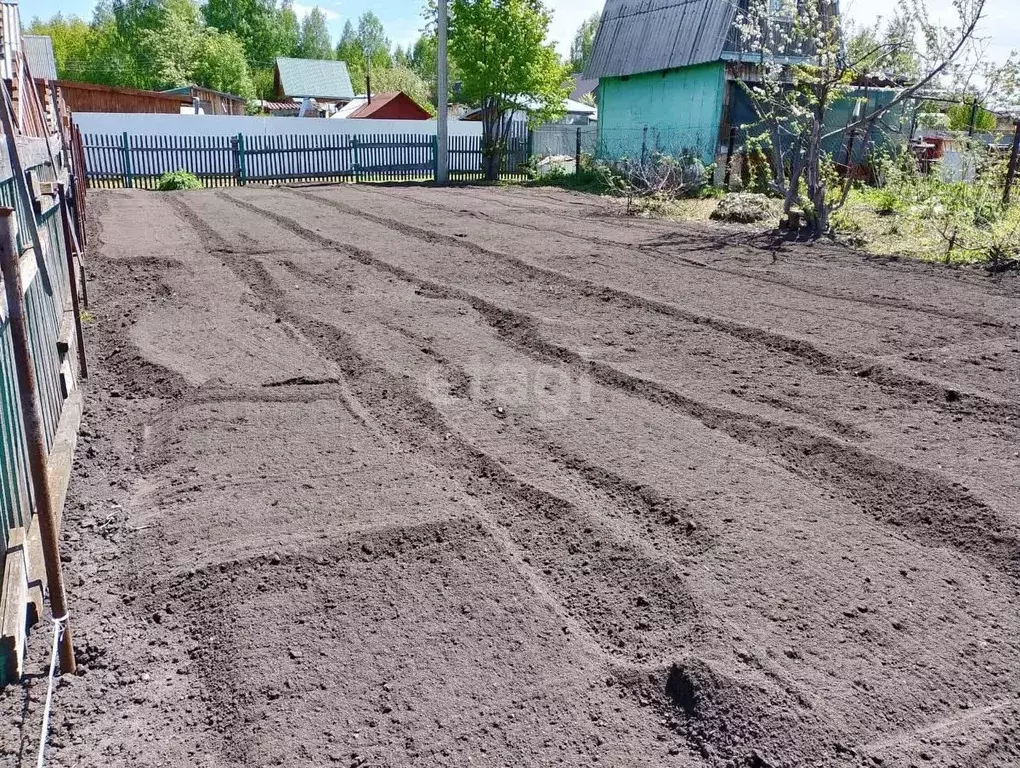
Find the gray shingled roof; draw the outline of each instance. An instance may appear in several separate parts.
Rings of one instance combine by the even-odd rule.
[[[346,63],[342,61],[301,59],[278,57],[276,63],[284,96],[295,98],[312,98],[342,100],[348,100],[355,97]]]
[[[35,35],[23,35],[24,52],[33,78],[54,80],[58,79],[52,41],[49,36]]]
[[[593,51],[584,77],[590,79],[629,75],[705,63],[720,59],[735,16],[737,3],[730,0],[607,0],[593,47]]]

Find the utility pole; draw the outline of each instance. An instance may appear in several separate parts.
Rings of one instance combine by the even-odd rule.
[[[437,184],[446,185],[449,181],[448,93],[449,89],[448,76],[448,0],[438,0],[438,43],[437,104],[437,145],[436,180]]]
[[[371,75],[371,64],[370,57],[366,48],[364,56],[366,83],[366,89],[367,103],[372,104]]]

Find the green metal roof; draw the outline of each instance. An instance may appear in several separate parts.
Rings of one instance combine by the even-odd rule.
[[[330,60],[318,60],[277,57],[276,64],[284,96],[295,98],[303,98],[308,97],[325,99],[348,100],[355,97],[346,63],[342,61]]]

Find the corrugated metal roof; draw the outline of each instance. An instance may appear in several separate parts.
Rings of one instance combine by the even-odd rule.
[[[710,62],[720,59],[727,36],[733,24],[737,4],[728,0],[607,0],[593,47],[593,51],[584,76],[591,79],[638,74]]]
[[[52,41],[49,36],[35,35],[23,35],[24,52],[33,78],[55,80],[57,79],[57,71]]]
[[[302,98],[308,97],[335,100],[349,100],[355,96],[346,63],[342,61],[301,59],[278,57],[276,63],[284,96]]]

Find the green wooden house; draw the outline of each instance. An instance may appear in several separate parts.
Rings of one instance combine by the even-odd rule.
[[[654,151],[677,156],[692,155],[720,168],[743,139],[742,126],[756,123],[756,112],[741,82],[753,81],[760,53],[746,49],[737,22],[741,6],[746,7],[745,0],[646,0],[607,0],[585,77],[599,80],[599,154],[612,159],[645,157]],[[833,127],[846,125],[858,95],[873,102],[884,97],[873,88],[867,92],[852,94],[852,99],[832,111]],[[788,63],[809,60],[808,52],[786,57]],[[841,138],[827,149],[838,155]]]

